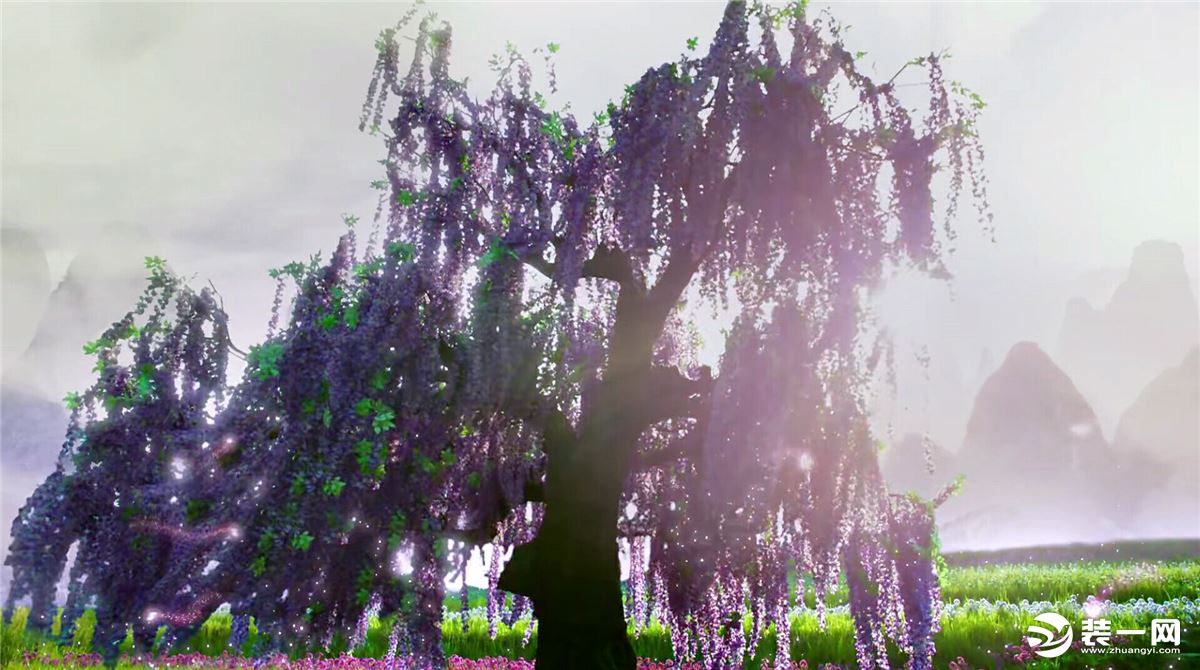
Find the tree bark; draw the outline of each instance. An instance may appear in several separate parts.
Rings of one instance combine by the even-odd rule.
[[[545,489],[546,511],[537,536],[532,542],[517,547],[500,580],[500,588],[531,597],[538,622],[537,667],[544,669],[631,670],[636,667],[636,656],[628,639],[621,592],[617,539],[617,525],[621,495],[637,433],[625,427],[629,424],[618,406],[602,400],[578,438],[561,441],[550,451]]]
[[[617,534],[621,498],[642,431],[655,421],[662,383],[654,374],[652,353],[668,316],[699,262],[686,254],[670,263],[652,290],[635,280],[624,255],[607,250],[592,261],[604,264],[606,277],[621,284],[604,377],[586,403],[587,414],[576,432],[561,415],[553,416],[544,436],[548,459],[544,491],[546,512],[535,540],[516,548],[501,577],[499,587],[532,598],[539,627],[536,663],[540,670],[635,670],[637,658],[628,637],[621,592]]]

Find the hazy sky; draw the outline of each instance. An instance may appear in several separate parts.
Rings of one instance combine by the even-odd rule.
[[[403,13],[405,6],[374,4],[3,4],[2,224],[30,231],[47,250],[52,277],[60,277],[77,254],[119,258],[108,271],[127,275],[131,251],[161,254],[180,272],[216,283],[232,316],[234,339],[244,347],[263,334],[273,287],[264,270],[334,245],[343,211],[368,219],[376,204],[368,183],[379,176],[380,143],[355,129],[374,58],[374,37]],[[1078,283],[1083,272],[1124,266],[1138,241],[1158,237],[1182,244],[1193,275],[1200,243],[1198,53],[1198,4],[893,4],[836,4],[831,11],[848,25],[850,50],[864,50],[885,77],[911,56],[949,49],[948,75],[980,92],[989,105],[982,124],[997,232],[995,244],[967,226],[951,265],[960,277],[954,288],[919,281],[896,287],[881,311],[901,335],[948,345],[971,364],[982,347],[1002,350],[1018,339],[1052,341],[1067,297],[1074,292],[1104,294],[1114,274],[1094,273],[1095,283]],[[679,55],[689,37],[710,37],[723,7],[718,3],[432,3],[431,7],[455,27],[454,71],[480,92],[490,79],[486,59],[510,41],[525,50],[556,41],[560,99],[587,117],[651,66]]]

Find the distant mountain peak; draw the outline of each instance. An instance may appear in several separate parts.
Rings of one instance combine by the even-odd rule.
[[[1149,240],[1141,243],[1135,248],[1129,269],[1127,281],[1150,280],[1176,280],[1182,278],[1186,285],[1187,273],[1182,248],[1176,243],[1160,240]]]
[[[991,460],[994,451],[1004,451],[1006,458],[1028,459],[1032,462],[1045,462],[1068,466],[1078,459],[1073,448],[1089,442],[1104,443],[1095,413],[1069,377],[1035,342],[1017,342],[1010,350],[1001,365],[984,383],[976,399],[961,454],[976,460]]]
[[[1094,407],[1106,427],[1114,428],[1120,413],[1133,402],[1138,392],[1166,367],[1176,365],[1186,352],[1200,344],[1200,313],[1186,268],[1182,247],[1172,242],[1153,240],[1140,243],[1134,250],[1125,278],[1100,310],[1080,299],[1072,299],[1067,304],[1055,355]]]

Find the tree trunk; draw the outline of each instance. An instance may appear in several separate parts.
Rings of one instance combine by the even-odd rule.
[[[548,509],[536,545],[534,578],[539,581],[533,607],[539,623],[537,665],[541,669],[574,668],[582,670],[632,670],[637,662],[627,635],[621,594],[615,518],[597,509],[567,505]]]
[[[617,303],[608,366],[586,403],[586,414],[577,433],[560,414],[547,425],[544,443],[548,458],[544,491],[546,512],[535,540],[516,548],[501,577],[499,587],[532,598],[539,627],[536,663],[540,670],[635,670],[637,659],[628,638],[621,593],[617,535],[620,502],[639,437],[650,422],[647,407],[656,401],[651,383],[653,347],[694,266],[683,263],[667,270],[655,290],[663,294],[654,299],[640,286],[623,282]]]
[[[546,511],[536,539],[516,548],[500,579],[500,588],[531,597],[539,625],[536,662],[539,669],[634,670],[637,660],[628,638],[621,592],[617,537],[620,499],[636,434],[622,428],[619,405],[605,404],[611,411],[597,411],[577,439],[572,436],[550,451],[545,487]]]

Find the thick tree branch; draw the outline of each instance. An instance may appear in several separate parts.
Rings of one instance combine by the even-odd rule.
[[[685,416],[698,416],[700,412],[704,412],[714,383],[710,368],[706,366],[701,369],[700,377],[696,379],[687,378],[674,367],[654,366],[651,371],[649,383],[646,387],[646,396],[642,404],[642,419],[648,426],[669,418]]]
[[[692,380],[676,373],[677,379],[671,380],[664,374],[667,386],[674,386],[675,400],[666,404],[682,408],[695,419],[695,423],[687,435],[675,441],[665,448],[639,454],[634,465],[636,470],[668,465],[684,458],[698,459],[708,430],[708,423],[711,412],[711,395],[714,384],[709,368],[703,367],[700,379]]]
[[[627,255],[618,249],[607,246],[602,246],[597,248],[590,259],[583,264],[583,276],[595,278],[608,279],[623,285],[633,282],[634,276],[631,264]]]
[[[607,279],[622,284],[630,283],[635,279],[630,261],[625,253],[613,247],[603,246],[597,248],[591,257],[583,263],[581,277],[588,278]],[[549,279],[554,280],[557,269],[556,263],[548,261],[537,251],[521,255],[523,262]],[[555,241],[556,248],[560,247],[562,241]]]

